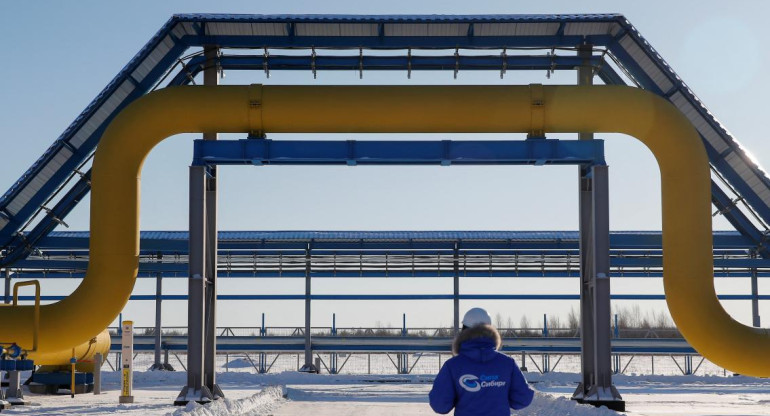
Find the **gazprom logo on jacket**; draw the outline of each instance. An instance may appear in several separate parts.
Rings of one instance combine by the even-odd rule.
[[[459,383],[462,388],[470,392],[479,392],[482,388],[495,387],[502,387],[506,385],[506,381],[500,381],[498,375],[486,375],[482,374],[480,377],[470,374],[465,374],[458,379]]]
[[[477,376],[471,374],[467,374],[459,377],[459,383],[461,387],[470,392],[478,392],[481,388],[479,381]]]

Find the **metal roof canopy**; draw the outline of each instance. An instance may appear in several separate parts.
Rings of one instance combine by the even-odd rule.
[[[473,67],[456,53],[459,49],[478,50],[503,49],[500,59],[501,75],[507,66],[505,48],[573,48],[586,42],[606,50],[607,54],[632,82],[669,100],[685,114],[702,135],[712,164],[741,197],[734,200],[724,194],[715,196],[715,203],[740,231],[751,238],[757,251],[763,255],[766,230],[758,230],[736,206],[736,201],[745,200],[755,210],[762,222],[770,221],[770,179],[705,107],[625,17],[619,14],[555,15],[477,15],[465,16],[413,15],[358,16],[354,15],[258,15],[180,14],[172,17],[107,86],[41,157],[0,199],[0,246],[12,245],[21,250],[52,230],[90,189],[87,174],[52,208],[45,207],[66,180],[77,177],[77,170],[97,145],[104,128],[117,113],[132,101],[156,87],[188,48],[215,45],[224,48],[246,48],[263,50],[265,70],[291,69],[288,62],[272,69],[269,48],[307,49],[308,56],[293,64],[317,70],[324,67],[315,49],[360,50],[359,67],[374,65],[363,57],[362,50],[415,49],[455,49],[455,66],[432,63],[436,69],[455,70]],[[599,62],[599,76],[608,83],[625,83],[610,67]],[[28,220],[41,211],[46,211],[30,234],[18,234]],[[411,70],[411,60],[379,65],[379,69]],[[558,68],[569,68],[569,58],[552,58]],[[536,67],[544,64],[541,57],[527,63]],[[21,256],[17,254],[1,261],[6,264]],[[346,66],[355,63],[346,57]],[[231,57],[232,65],[239,58]]]

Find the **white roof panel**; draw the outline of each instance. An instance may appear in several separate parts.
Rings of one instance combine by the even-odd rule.
[[[555,35],[558,31],[560,23],[556,22],[543,22],[541,23],[478,23],[474,25],[474,36],[536,36]]]
[[[371,24],[367,23],[297,23],[295,27],[295,35],[300,36],[378,36],[378,25],[374,23]]]

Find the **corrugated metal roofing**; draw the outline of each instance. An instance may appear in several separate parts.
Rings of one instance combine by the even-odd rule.
[[[511,240],[526,241],[549,240],[576,240],[579,236],[578,231],[219,231],[219,238],[224,241],[277,240],[386,240],[390,241],[399,240]],[[140,239],[149,240],[188,240],[188,231],[142,231]],[[49,237],[58,238],[89,238],[89,231],[58,231],[49,233]],[[661,235],[660,231],[616,231],[609,234],[616,236],[630,236],[634,235],[655,236]],[[713,235],[722,236],[741,236],[737,231],[715,231]]]
[[[328,15],[312,14],[289,15],[285,14],[266,15],[256,14],[176,14],[171,19],[180,21],[221,22],[326,22],[427,22],[435,23],[448,22],[517,22],[568,21],[607,21],[625,17],[621,14],[527,14],[515,15],[507,14],[465,15],[355,15],[330,14]]]
[[[287,36],[304,37],[311,42],[323,37],[339,37],[328,44],[333,47],[340,38],[351,37],[356,43],[363,37],[392,36],[391,40],[434,37],[449,38],[449,43],[469,37],[505,37],[498,46],[505,46],[513,37],[534,38],[546,46],[549,35],[580,36],[600,36],[598,43],[631,57],[625,64],[638,66],[637,75],[650,78],[650,90],[658,89],[684,112],[718,156],[712,163],[740,192],[746,201],[755,208],[766,221],[770,218],[770,180],[762,169],[719,122],[624,16],[617,14],[475,15],[244,15],[222,14],[180,14],[172,17],[120,72],[28,171],[0,198],[0,210],[4,209],[14,221],[0,214],[0,236],[10,238],[50,193],[72,170],[77,158],[83,158],[92,150],[99,138],[94,134],[120,107],[148,90],[167,68],[162,63],[172,63],[185,47],[210,39],[200,35],[225,36]],[[371,232],[365,236],[341,237],[343,232],[319,232],[327,238],[416,239],[528,238],[523,234],[501,236],[500,232],[477,232],[471,236],[465,232],[418,232],[420,237],[405,237],[399,232]],[[269,238],[298,239],[322,238],[311,232],[281,232],[287,234],[274,234]],[[542,234],[533,234],[535,239],[568,237],[546,237]],[[232,43],[237,46],[247,38],[240,38]],[[428,40],[422,47],[430,47],[435,40]],[[380,47],[375,39],[369,47]],[[445,233],[459,233],[450,237]],[[69,147],[79,150],[73,153]]]

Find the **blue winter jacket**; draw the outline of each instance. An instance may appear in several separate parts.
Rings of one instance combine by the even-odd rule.
[[[520,370],[513,359],[496,351],[500,343],[500,336],[494,328],[487,325],[463,330],[456,340],[454,349],[457,355],[445,362],[435,380],[429,396],[431,408],[438,413],[445,414],[455,408],[455,416],[480,415],[488,416],[503,415],[510,415],[510,409],[522,409],[530,404],[535,393],[529,386]]]

